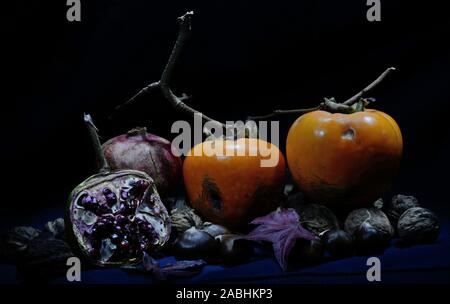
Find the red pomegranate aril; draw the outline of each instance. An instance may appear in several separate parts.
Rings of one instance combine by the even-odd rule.
[[[124,241],[121,241],[120,245],[120,249],[123,251],[128,251],[130,247],[130,243],[126,240],[122,240]]]

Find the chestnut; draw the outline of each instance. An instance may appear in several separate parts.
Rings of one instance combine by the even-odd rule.
[[[233,264],[240,263],[249,259],[253,253],[253,249],[249,241],[243,238],[239,235],[233,234],[223,234],[215,237],[219,245],[219,253],[223,263],[228,264]]]
[[[209,234],[213,237],[215,237],[226,234],[230,234],[230,232],[226,227],[216,224],[211,223],[209,222],[205,222],[202,227],[201,230]]]
[[[304,265],[313,264],[321,262],[324,258],[325,254],[325,250],[323,242],[318,238],[311,240],[299,240],[295,245],[292,253],[290,258],[292,260],[300,265]]]
[[[380,231],[368,222],[363,222],[358,229],[354,232],[355,242],[357,246],[359,253],[363,254],[367,254],[380,253],[389,244],[390,238],[389,236]]]
[[[200,259],[211,260],[217,256],[219,246],[215,239],[208,233],[204,231],[200,230],[195,227],[191,227],[181,234],[178,237],[175,241],[172,248],[174,256],[181,259],[193,260],[194,259]]]
[[[339,229],[335,229],[327,232],[323,234],[322,238],[325,248],[332,257],[342,257],[351,256],[354,251],[354,244],[352,236],[348,232]]]

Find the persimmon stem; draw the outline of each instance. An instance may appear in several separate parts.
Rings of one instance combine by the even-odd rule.
[[[154,90],[159,88],[169,103],[177,110],[193,116],[197,113],[201,115],[202,119],[209,122],[216,122],[218,126],[226,127],[225,125],[207,116],[184,103],[189,97],[185,94],[180,97],[173,93],[170,87],[169,83],[177,62],[182,52],[182,50],[191,33],[191,18],[194,14],[193,11],[189,11],[182,16],[177,18],[179,25],[178,35],[170,56],[159,80],[150,84],[141,90],[126,102],[116,107],[111,117],[117,112],[134,102],[139,98]]]
[[[360,100],[382,82],[386,76],[396,69],[394,67],[390,67],[384,71],[381,75],[366,87],[362,90],[344,102],[340,103],[336,102],[334,98],[324,98],[324,102],[320,103],[317,107],[301,109],[283,110],[276,110],[269,114],[260,116],[249,116],[247,120],[263,120],[275,117],[275,116],[289,114],[303,114],[314,111],[319,110],[323,110],[333,112],[350,113],[353,111],[352,106],[353,105]]]

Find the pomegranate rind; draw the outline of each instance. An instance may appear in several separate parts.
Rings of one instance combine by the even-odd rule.
[[[86,235],[96,222],[95,218],[91,218],[88,216],[95,217],[98,215],[81,216],[76,212],[89,213],[84,208],[79,206],[77,202],[84,193],[96,193],[105,186],[111,188],[114,193],[119,197],[121,189],[127,185],[120,184],[126,181],[138,181],[142,180],[148,182],[148,187],[149,195],[146,195],[146,199],[139,200],[138,204],[133,213],[129,217],[133,220],[141,220],[152,226],[156,236],[150,249],[151,252],[157,251],[163,247],[169,239],[171,230],[170,219],[167,210],[161,200],[153,180],[149,175],[143,172],[135,170],[121,170],[117,171],[96,174],[88,178],[77,186],[71,193],[69,197],[65,212],[66,232],[71,247],[78,256],[88,261],[92,264],[100,266],[118,266],[140,262],[142,254],[129,255],[120,260],[99,259],[101,258],[92,255],[91,239]],[[111,211],[111,214],[120,214],[120,211],[115,212]]]

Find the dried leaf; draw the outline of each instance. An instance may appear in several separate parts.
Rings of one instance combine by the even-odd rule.
[[[64,219],[60,218],[58,218],[53,221],[51,221],[47,222],[45,226],[43,231],[46,232],[50,233],[54,238],[61,239],[65,239],[65,226]]]
[[[166,280],[169,276],[178,277],[184,277],[193,275],[197,274],[200,268],[207,264],[202,260],[189,260],[177,261],[174,263],[161,266],[159,262],[152,257],[146,253],[144,253],[143,260],[143,268],[136,266],[125,268],[124,266],[122,269],[134,272],[142,272],[151,273],[159,280]]]
[[[75,256],[68,244],[63,240],[55,238],[46,233],[41,233],[39,236],[30,241],[30,242],[24,256],[18,261],[17,266],[20,273],[27,280],[49,280],[65,274],[68,268],[66,267],[67,258]]]
[[[139,264],[135,264],[123,265],[119,268],[121,269],[128,272],[133,273],[142,273],[146,272],[145,268],[144,267],[140,262]]]
[[[144,252],[143,257],[143,265],[145,270],[151,272],[155,270],[160,268],[160,263],[148,254]]]
[[[63,219],[59,218],[46,224],[43,230],[41,231],[32,227],[16,227],[4,235],[0,235],[0,259],[4,259],[8,262],[14,262],[16,265],[22,279],[24,280],[37,281],[50,280],[64,274],[67,270],[66,262],[69,257],[75,256],[70,247],[65,240]]]
[[[300,225],[298,213],[293,209],[279,209],[265,216],[254,219],[251,224],[259,225],[244,238],[254,241],[264,241],[272,243],[275,256],[279,264],[284,272],[287,268],[287,258],[297,239],[313,240],[315,238],[314,234],[304,228]]]
[[[29,242],[41,234],[41,231],[32,227],[16,227],[11,230],[7,233],[3,235],[0,235],[0,258],[9,261],[14,261],[18,259],[27,249]]]
[[[199,272],[200,268],[207,264],[202,260],[184,260],[182,261],[178,261],[172,264],[168,264],[154,271],[156,277],[161,280],[165,280],[170,276],[179,277],[183,277],[195,275]]]
[[[206,265],[206,262],[202,260],[181,260],[183,261],[178,261],[173,264],[168,264],[163,267],[167,272],[182,270],[195,269],[202,266]]]

